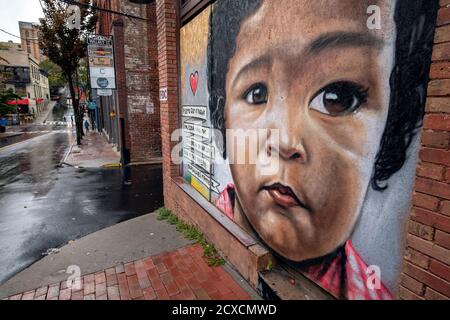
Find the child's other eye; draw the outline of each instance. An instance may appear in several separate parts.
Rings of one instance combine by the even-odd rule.
[[[254,85],[249,89],[248,89],[244,95],[244,98],[248,104],[252,104],[256,105],[260,104],[267,103],[268,99],[268,91],[266,85],[262,84],[263,83],[259,83]]]
[[[361,86],[350,82],[337,82],[329,85],[319,91],[310,103],[309,108],[328,115],[337,116],[345,115],[355,111],[363,104],[367,101],[368,94],[368,90],[363,89]]]

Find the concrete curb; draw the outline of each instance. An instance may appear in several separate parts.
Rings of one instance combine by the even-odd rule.
[[[128,166],[132,166],[147,165],[162,164],[163,162],[162,157],[158,157],[156,158],[150,159],[149,161],[141,162],[132,162],[126,165]]]
[[[64,165],[64,164],[69,166],[74,167],[74,166],[66,162],[66,161],[72,150],[72,149],[76,142],[76,140],[74,140],[74,141],[70,146],[68,151],[60,162],[59,165],[60,166]]]
[[[113,169],[122,167],[123,166],[119,163],[108,163],[110,164],[105,164],[100,167],[103,168],[107,168],[105,169],[111,168],[109,169],[113,168]]]

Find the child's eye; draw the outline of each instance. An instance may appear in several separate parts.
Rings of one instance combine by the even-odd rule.
[[[319,91],[310,103],[309,107],[324,114],[335,116],[345,115],[355,111],[363,104],[367,101],[368,94],[368,90],[363,89],[361,86],[350,82],[337,82],[327,86]]]
[[[268,91],[266,85],[262,84],[263,83],[259,83],[254,85],[249,89],[248,89],[244,95],[244,99],[246,100],[248,104],[253,104],[257,105],[260,104],[267,103],[268,99]]]

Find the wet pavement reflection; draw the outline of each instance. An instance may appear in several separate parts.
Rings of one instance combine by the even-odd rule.
[[[52,109],[49,113],[47,118],[44,124],[33,123],[14,126],[10,126],[6,129],[9,136],[2,138],[0,136],[0,148],[7,146],[33,138],[50,132],[59,131],[70,131],[74,128],[67,126],[71,121],[71,115],[73,115],[73,109],[61,104],[55,104]],[[67,124],[56,124],[50,122],[55,121],[61,122],[65,119],[67,122]]]
[[[59,165],[73,140],[72,131],[54,131],[0,150],[0,284],[15,274],[41,258],[46,249],[61,247],[70,241],[125,220],[151,212],[162,205],[162,169],[160,165],[130,167],[129,178],[132,184],[124,183],[122,169],[78,169]]]

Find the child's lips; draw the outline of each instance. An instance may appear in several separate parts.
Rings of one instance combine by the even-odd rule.
[[[262,189],[266,190],[275,202],[276,203],[281,206],[287,208],[299,206],[305,208],[306,207],[298,198],[295,194],[290,187],[278,183],[265,187]]]

